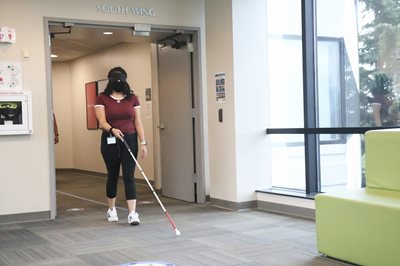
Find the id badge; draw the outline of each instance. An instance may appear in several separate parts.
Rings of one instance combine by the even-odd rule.
[[[107,137],[107,144],[115,144],[116,142],[116,137]]]

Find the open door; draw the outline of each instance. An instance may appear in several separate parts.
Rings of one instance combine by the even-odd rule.
[[[164,196],[191,202],[195,201],[194,158],[194,129],[192,103],[192,85],[191,54],[185,49],[177,49],[167,46],[158,48],[159,99],[160,124],[158,126],[160,133],[161,167],[162,189],[162,195]]]

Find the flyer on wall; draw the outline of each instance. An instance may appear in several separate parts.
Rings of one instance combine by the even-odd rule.
[[[225,88],[225,73],[221,72],[222,73],[217,73],[215,74],[216,94],[216,102],[219,103],[223,103],[226,101]]]
[[[15,61],[0,61],[0,92],[22,92],[22,71],[21,62]]]

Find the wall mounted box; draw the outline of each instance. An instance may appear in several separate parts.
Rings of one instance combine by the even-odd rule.
[[[16,41],[16,33],[15,29],[6,26],[2,26],[1,28],[0,26],[0,43],[15,43]]]
[[[25,135],[33,133],[32,120],[32,101],[31,92],[24,91],[19,93],[0,93],[0,135]]]

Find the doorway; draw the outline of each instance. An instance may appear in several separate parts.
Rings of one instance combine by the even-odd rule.
[[[159,74],[156,81],[152,80],[152,85],[150,89],[153,98],[149,105],[143,98],[142,107],[142,120],[145,108],[150,108],[149,113],[152,117],[152,125],[151,130],[146,135],[152,134],[153,139],[154,175],[154,181],[156,184],[160,180],[162,195],[187,201],[194,202],[205,202],[205,191],[204,187],[198,186],[194,177],[203,171],[196,165],[202,165],[202,156],[196,156],[200,149],[196,149],[195,144],[202,143],[202,140],[195,137],[203,135],[195,132],[201,132],[201,126],[198,119],[200,111],[195,115],[194,103],[200,95],[198,83],[193,85],[193,80],[198,80],[199,73],[194,73],[192,69],[200,69],[200,66],[193,67],[193,62],[199,62],[199,60],[193,60],[193,57],[198,57],[198,53],[195,49],[191,54],[186,52],[189,57],[189,70],[181,73],[188,75],[185,79],[190,81],[190,86],[186,88],[190,90],[190,96],[184,100],[180,99],[172,108],[168,109],[164,103],[166,98],[162,97],[163,79]],[[72,21],[53,21],[47,21],[47,35],[53,38],[70,36],[71,32],[78,31],[81,35],[86,37],[82,39],[87,41],[94,39],[93,35],[95,32],[112,29],[118,31],[121,35],[121,43],[125,43],[129,42],[125,38],[132,37],[132,31],[131,27],[124,25],[116,25],[106,26],[97,24],[81,23],[75,23]],[[184,150],[175,148],[169,150],[168,145],[173,144],[174,147],[180,147],[181,138],[166,139],[160,127],[160,121],[165,118],[158,114],[161,112],[168,116],[170,112],[174,112],[180,106],[190,106],[190,120],[176,120],[174,126],[168,127],[168,132],[177,133],[177,129],[182,127],[191,129],[190,135],[185,133],[186,137],[190,136],[187,143],[188,148]],[[150,45],[155,46],[158,53],[163,44],[158,41],[176,34],[177,30],[163,30],[152,29],[148,39],[137,39],[133,42],[141,43],[146,42]],[[49,98],[49,105],[52,111],[54,101],[53,97],[52,78],[52,63],[50,60],[50,54],[54,51],[53,46],[46,49],[49,58],[47,68],[48,78]],[[188,169],[179,160],[182,151],[189,152],[192,161],[186,164],[191,165],[190,174],[185,174],[177,175],[176,171],[182,170],[187,171]],[[52,165],[54,178],[53,183],[52,202],[52,212],[56,213],[56,176],[55,171],[56,165],[53,157]],[[62,47],[67,55],[68,49],[72,49],[71,46],[78,43],[69,39]],[[168,44],[167,50],[173,49],[177,52],[174,56],[179,56],[184,49],[171,48],[172,44]],[[185,38],[188,36],[198,35],[197,30],[193,30],[190,34],[180,34]],[[93,172],[97,172],[97,169],[92,170],[90,167],[78,170]],[[180,183],[192,185],[183,188],[180,187]],[[175,94],[180,95],[188,95],[183,92],[176,91]],[[179,190],[173,191],[167,186],[175,187]],[[136,171],[136,178],[141,178],[140,173]],[[170,158],[178,158],[178,163],[176,160],[171,162]],[[54,155],[54,146],[49,148]],[[196,47],[197,43],[193,42],[190,44]],[[94,149],[99,153],[97,144]],[[98,41],[97,42],[98,46],[104,45]],[[72,62],[76,59],[68,59],[67,61]],[[185,178],[184,183],[178,178]],[[82,126],[75,123],[73,127]],[[163,61],[163,59],[158,58],[157,62]],[[184,191],[184,196],[178,193]],[[190,158],[185,154],[183,158]],[[183,79],[178,76],[178,80],[185,80]],[[200,110],[200,105],[195,107]],[[102,49],[108,49],[105,45]],[[157,94],[159,99],[154,98]],[[100,54],[101,50],[95,52]],[[54,59],[53,63],[59,61]],[[189,123],[185,125],[180,125],[183,123]],[[160,71],[159,66],[156,70]],[[90,135],[94,132],[88,132]],[[179,134],[171,134],[174,136]],[[164,150],[168,150],[167,154]],[[101,160],[100,164],[104,164]]]
[[[158,46],[157,52],[158,60],[159,96],[160,123],[157,127],[160,132],[160,141],[161,159],[162,193],[165,196],[192,202],[196,201],[196,183],[194,178],[196,171],[194,136],[193,114],[194,110],[192,102],[192,85],[191,60],[190,53],[184,49],[178,49],[168,46]]]

